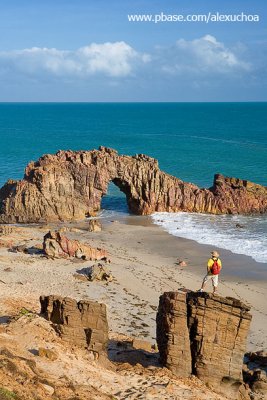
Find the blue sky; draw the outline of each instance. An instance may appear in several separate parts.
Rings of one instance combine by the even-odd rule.
[[[222,1],[214,0],[162,0],[158,1],[130,0],[53,0],[0,0],[0,101],[266,101],[267,27],[267,8],[264,0],[226,0]],[[259,14],[260,22],[220,22],[216,23],[192,22],[130,23],[127,18],[128,14],[158,14],[162,12],[167,15],[176,14],[203,14],[207,13],[238,14],[242,12],[253,15]]]

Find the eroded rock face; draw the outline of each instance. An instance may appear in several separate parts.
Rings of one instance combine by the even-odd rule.
[[[267,400],[267,351],[259,351],[255,352],[246,353],[245,358],[245,363],[243,367],[243,377],[245,382],[248,383],[252,390],[253,394],[253,400]]]
[[[26,167],[24,179],[20,181],[8,181],[0,190],[0,222],[11,223],[16,222],[25,223],[33,222],[79,220],[95,215],[100,209],[102,196],[107,193],[108,184],[112,181],[116,185],[125,193],[129,209],[133,214],[144,215],[159,211],[175,212],[180,211],[214,213],[214,214],[267,212],[267,188],[244,180],[215,175],[213,186],[209,189],[201,189],[197,186],[186,182],[160,171],[157,160],[141,154],[134,156],[121,156],[114,150],[100,146],[99,150],[85,151],[60,151],[54,155],[45,155],[36,162],[32,162]]]
[[[99,248],[94,248],[88,245],[83,244],[77,240],[73,240],[69,239],[65,236],[59,231],[49,231],[44,237],[43,246],[43,250],[46,255],[53,258],[65,258],[72,257],[81,258],[89,260],[100,260],[107,257],[107,251],[103,249]]]
[[[177,293],[171,292],[169,293],[165,293],[161,296],[157,316],[157,342],[160,355],[161,363],[173,372],[179,376],[186,377],[190,376],[192,372],[192,360],[190,348],[190,343],[189,332],[187,324],[187,308],[186,295],[183,293]]]
[[[101,232],[102,228],[101,222],[97,219],[92,219],[94,220],[89,220],[89,224],[88,229],[89,232]]]
[[[242,371],[243,359],[246,348],[247,336],[251,319],[250,308],[238,300],[231,298],[225,298],[204,293],[187,292],[189,293],[169,292],[163,294],[160,298],[159,308],[157,316],[157,341],[162,363],[172,371],[179,376],[188,376],[193,373],[204,382],[218,391],[231,398],[238,398],[242,384]]]
[[[63,340],[64,340],[80,347],[86,348],[100,354],[106,353],[108,338],[108,325],[105,305],[100,303],[83,300],[77,303],[74,299],[51,295],[49,296],[40,296],[41,312],[47,320],[51,321]]]

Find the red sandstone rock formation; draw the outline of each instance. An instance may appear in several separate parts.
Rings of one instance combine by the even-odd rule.
[[[43,246],[43,250],[46,255],[53,258],[64,258],[71,257],[82,258],[90,260],[100,260],[107,257],[107,251],[103,249],[99,248],[94,248],[88,245],[83,244],[77,240],[72,240],[67,238],[66,236],[62,235],[60,231],[54,231],[56,232],[49,231],[44,237]]]
[[[186,182],[160,171],[157,160],[141,154],[134,156],[121,156],[114,150],[100,146],[99,150],[85,151],[60,151],[54,155],[45,155],[36,162],[32,162],[26,167],[24,179],[20,181],[9,180],[0,190],[0,223],[29,223],[33,222],[79,220],[95,215],[100,209],[102,196],[106,194],[109,182],[113,182],[125,193],[129,209],[133,214],[144,215],[159,211],[175,212],[179,211],[200,212],[220,214],[267,212],[267,188],[244,180],[232,178],[226,178],[221,175],[215,175],[213,186],[208,189],[201,189],[197,186]]]
[[[240,391],[244,390],[242,379],[242,369],[247,337],[251,319],[250,308],[238,300],[231,298],[225,298],[204,293],[193,293],[169,292],[163,294],[160,298],[159,308],[157,316],[157,341],[162,363],[173,372],[179,376],[187,376],[193,374],[220,393],[232,399],[239,398]]]
[[[64,340],[80,347],[86,348],[100,354],[106,352],[108,340],[108,325],[105,305],[100,303],[83,300],[77,303],[74,299],[51,295],[51,296],[40,296],[41,310],[41,314],[43,314],[47,320],[52,322],[56,330]]]

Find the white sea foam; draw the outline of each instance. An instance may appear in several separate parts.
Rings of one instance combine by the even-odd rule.
[[[257,261],[267,263],[267,215],[251,216],[246,216],[212,215],[193,213],[164,213],[156,213],[151,216],[154,223],[161,226],[169,233],[175,236],[181,237],[197,241],[198,243],[207,244],[230,250],[234,253],[246,255],[250,256]]]
[[[87,219],[115,219],[123,217],[127,217],[130,215],[128,211],[126,210],[119,210],[113,209],[115,210],[107,209],[101,209],[98,213],[96,217],[91,217]]]

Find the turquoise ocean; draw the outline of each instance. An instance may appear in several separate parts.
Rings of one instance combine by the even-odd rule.
[[[192,182],[202,187],[211,187],[215,173],[246,179],[267,186],[267,103],[0,103],[0,187],[8,178],[21,179],[26,165],[29,161],[38,159],[44,153],[54,153],[60,149],[83,150],[90,150],[102,145],[114,148],[121,154],[133,155],[141,152],[157,158],[161,169],[186,181]],[[241,216],[217,216],[182,213],[157,213],[152,216],[153,221],[161,226],[171,234],[228,249],[234,252],[249,255],[259,262],[267,262],[267,215]],[[103,199],[100,217],[127,216],[127,208],[124,195],[111,183],[108,196]],[[237,228],[236,224],[241,224],[244,228]]]

